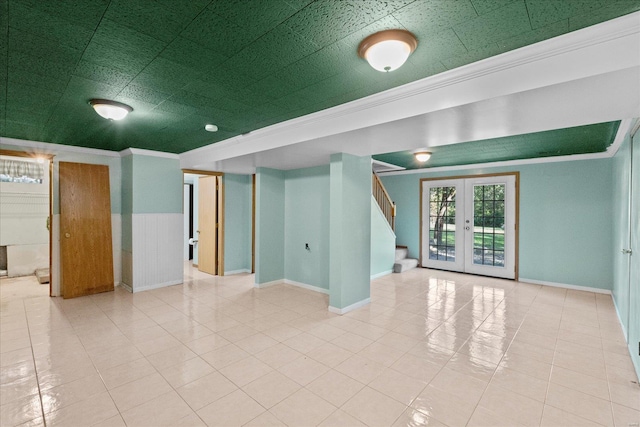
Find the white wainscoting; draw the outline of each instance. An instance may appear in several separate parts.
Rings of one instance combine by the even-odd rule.
[[[183,282],[183,213],[167,213],[165,214],[132,214],[132,273],[133,279],[131,285],[134,292],[178,284]]]

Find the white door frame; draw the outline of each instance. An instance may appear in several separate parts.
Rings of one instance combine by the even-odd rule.
[[[508,277],[518,281],[519,273],[519,223],[519,172],[508,172],[504,173],[429,178],[421,178],[420,183],[420,266],[425,267],[499,277]],[[513,241],[509,243],[505,242],[505,252],[508,245],[513,245],[513,251],[506,252],[505,267],[492,268],[485,266],[474,266],[472,262],[473,256],[473,245],[464,243],[465,238],[473,243],[473,233],[456,233],[456,247],[466,248],[456,254],[456,261],[452,262],[428,260],[429,266],[425,265],[425,256],[428,257],[429,245],[429,226],[428,222],[429,202],[429,188],[458,185],[456,192],[461,197],[466,198],[465,192],[473,193],[473,184],[495,182],[498,177],[505,177],[505,182],[512,180],[514,185],[508,185],[505,197],[515,201],[510,212],[505,206],[505,230],[513,230]],[[466,203],[465,213],[456,212],[456,230],[464,229],[466,218],[472,225],[473,217],[473,204]]]

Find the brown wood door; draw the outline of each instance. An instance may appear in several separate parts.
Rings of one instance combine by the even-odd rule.
[[[59,162],[60,227],[61,281],[61,291],[64,298],[70,298],[114,290],[109,173],[108,166],[65,162]]]
[[[217,176],[206,176],[204,177],[199,177],[198,190],[198,269],[203,272],[214,275],[216,275],[217,248],[217,236],[216,232],[217,214]]]

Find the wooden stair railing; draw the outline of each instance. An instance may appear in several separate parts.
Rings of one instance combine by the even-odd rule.
[[[395,233],[395,227],[396,205],[391,199],[381,181],[377,175],[373,172],[372,187],[372,193],[389,224]]]

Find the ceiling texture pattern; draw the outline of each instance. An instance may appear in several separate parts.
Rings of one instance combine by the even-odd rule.
[[[391,0],[385,1],[363,0],[83,0],[0,0],[0,136],[119,151],[129,147],[181,153],[278,123],[348,102],[489,57],[640,10],[639,0]],[[404,28],[416,34],[420,44],[403,68],[388,74],[375,71],[355,53],[360,41],[369,34],[389,28]],[[87,103],[92,98],[111,99],[131,105],[135,110],[122,122],[109,122],[97,116]],[[205,123],[215,123],[220,129],[216,134],[204,131]],[[613,125],[604,123],[602,132],[608,135]],[[518,147],[517,140],[509,140],[508,146]],[[543,147],[537,151],[554,151]],[[502,142],[493,143],[497,150]]]

